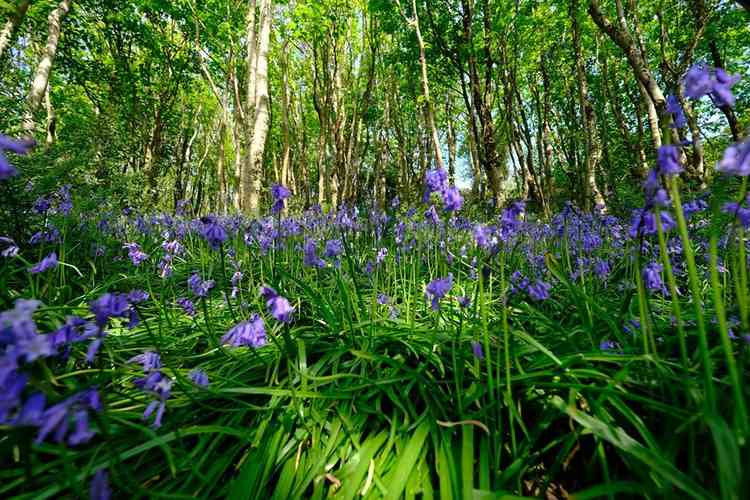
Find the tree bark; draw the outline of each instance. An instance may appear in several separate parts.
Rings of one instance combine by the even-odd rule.
[[[57,50],[61,31],[61,25],[70,8],[71,0],[62,0],[57,7],[49,14],[48,21],[48,32],[47,43],[35,74],[27,100],[27,109],[24,117],[23,124],[24,132],[29,136],[34,136],[35,126],[34,115],[40,106],[49,81],[49,78]]]
[[[416,0],[412,0],[412,6],[413,16],[411,19],[407,17],[400,3],[400,0],[396,0],[402,15],[407,22],[415,31],[418,43],[421,78],[422,96],[424,100],[424,108],[425,116],[430,134],[433,152],[437,168],[444,170],[445,168],[440,145],[438,132],[435,121],[434,107],[430,95],[427,67],[425,51],[425,46],[420,27],[416,3]]]
[[[262,0],[260,11],[260,35],[255,73],[254,116],[252,132],[252,136],[248,137],[249,149],[245,163],[242,181],[242,210],[249,215],[258,216],[260,209],[260,195],[263,171],[263,160],[269,125],[268,59],[272,15],[271,0]],[[247,103],[251,102],[252,97],[247,95]]]
[[[597,117],[589,95],[587,77],[584,66],[580,38],[580,28],[578,18],[578,0],[571,0],[571,13],[572,33],[576,73],[579,87],[579,101],[584,125],[586,146],[586,159],[584,177],[584,187],[586,206],[590,209],[592,200],[595,206],[607,207],[597,183],[596,174],[602,155],[602,150],[598,135]]]
[[[16,6],[15,10],[13,13],[3,26],[2,30],[0,32],[0,59],[5,54],[6,50],[10,47],[14,34],[22,22],[30,5],[30,0],[21,0]]]

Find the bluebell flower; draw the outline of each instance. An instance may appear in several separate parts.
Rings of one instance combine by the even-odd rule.
[[[673,95],[668,95],[666,102],[666,112],[671,114],[673,119],[672,123],[669,125],[673,128],[684,128],[687,124],[686,118],[683,110],[677,98]]]
[[[156,414],[152,425],[155,429],[161,427],[162,421],[166,406],[166,400],[171,396],[172,380],[159,371],[153,371],[148,376],[134,380],[134,385],[151,394],[158,398],[152,401],[145,409],[143,415],[143,420],[148,420],[156,409]]]
[[[111,496],[111,491],[108,482],[108,475],[105,469],[98,469],[93,477],[90,488],[90,500],[110,500]]]
[[[71,418],[75,421],[75,430],[68,438],[68,443],[73,446],[87,442],[94,436],[94,432],[89,428],[88,411],[100,412],[102,408],[98,392],[94,389],[89,389],[76,394],[46,409],[40,418],[39,432],[36,438],[36,443],[41,443],[51,434],[58,443],[63,441],[68,433]]]
[[[613,351],[619,349],[619,346],[615,342],[611,340],[605,339],[600,342],[599,349],[603,351]]]
[[[18,175],[17,169],[10,164],[5,155],[6,150],[21,155],[26,155],[36,144],[36,142],[32,140],[16,140],[1,134],[0,135],[0,180],[4,180],[14,176]]]
[[[269,311],[276,320],[281,322],[288,323],[292,321],[292,315],[294,311],[294,307],[292,307],[287,299],[279,295],[273,288],[266,286],[262,286],[260,290],[261,296],[266,300],[266,304]]]
[[[663,268],[660,264],[655,262],[651,262],[645,266],[643,273],[643,277],[646,288],[652,291],[661,290],[663,286],[661,275]]]
[[[472,348],[473,354],[477,359],[482,360],[484,359],[484,355],[483,348],[481,343],[476,341],[472,341]]]
[[[161,368],[161,363],[160,356],[158,353],[151,351],[147,351],[129,359],[126,363],[137,363],[142,365],[144,373],[148,373],[157,370]]]
[[[434,193],[441,193],[447,186],[448,174],[444,169],[436,168],[437,169],[428,170],[425,175],[425,193],[423,197],[423,203],[427,203],[431,194]]]
[[[227,240],[228,236],[226,231],[219,221],[215,216],[207,216],[200,219],[203,223],[202,235],[209,244],[212,249],[217,250],[223,242]]]
[[[315,267],[320,268],[325,267],[325,263],[317,254],[317,244],[315,240],[308,238],[305,242],[303,250],[303,262],[305,266],[311,267]]]
[[[102,327],[106,324],[109,318],[118,317],[124,317],[130,315],[130,306],[126,295],[117,293],[106,293],[90,303],[90,309],[94,314],[98,325]]]
[[[207,297],[208,293],[215,285],[214,280],[202,280],[198,273],[194,272],[190,277],[187,282],[190,289],[195,296],[202,298]]]
[[[680,163],[680,157],[679,150],[675,145],[669,144],[660,146],[658,150],[658,160],[659,170],[662,175],[669,176],[673,176],[681,173],[683,169]]]
[[[731,145],[725,150],[722,160],[720,160],[717,166],[717,171],[730,175],[741,176],[745,177],[750,175],[750,138],[742,142]]]
[[[291,196],[291,190],[280,184],[276,184],[272,186],[271,192],[273,199],[273,204],[271,210],[272,213],[276,214],[282,211],[284,207],[284,201]]]
[[[0,243],[6,246],[0,252],[0,256],[7,258],[18,256],[19,248],[13,239],[6,237],[0,237]]]
[[[255,348],[263,347],[266,343],[266,333],[262,318],[255,313],[248,321],[241,322],[230,329],[221,339],[222,343],[231,345],[235,347],[248,346]]]
[[[444,189],[442,194],[444,209],[449,212],[453,212],[458,211],[461,209],[463,202],[463,198],[459,190],[455,186],[451,186]]]
[[[148,258],[148,254],[142,251],[138,243],[133,242],[131,243],[127,243],[122,247],[128,249],[128,255],[131,260],[134,266],[138,266],[144,261]]]
[[[332,239],[327,241],[325,246],[324,257],[329,258],[335,258],[339,256],[343,253],[343,242],[339,239]]]
[[[196,385],[202,387],[207,387],[209,384],[209,380],[207,374],[202,370],[198,369],[194,369],[189,372],[188,378]]]
[[[142,290],[135,289],[131,291],[127,294],[127,301],[131,304],[136,304],[144,302],[149,299],[149,294]]]
[[[740,75],[731,75],[721,68],[712,68],[704,63],[697,63],[688,71],[683,81],[684,91],[687,96],[694,99],[698,99],[708,94],[717,106],[734,106],[735,98],[731,91],[731,87],[740,80]]]
[[[36,274],[41,273],[54,268],[57,267],[58,263],[57,254],[54,252],[52,252],[35,265],[29,268],[29,272]]]
[[[188,316],[195,316],[196,314],[195,306],[192,301],[185,297],[176,299],[177,306],[178,304]]]
[[[451,289],[453,285],[453,275],[449,273],[448,277],[435,279],[426,286],[426,296],[428,300],[431,300],[431,306],[433,310],[438,310],[440,306],[440,301]]]
[[[551,296],[549,293],[552,287],[550,284],[541,280],[538,280],[532,284],[528,285],[527,292],[532,299],[536,301],[542,301],[547,299]]]

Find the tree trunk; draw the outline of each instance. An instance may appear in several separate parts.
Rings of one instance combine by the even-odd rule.
[[[596,206],[606,207],[604,199],[598,187],[596,174],[602,154],[601,145],[598,136],[598,131],[596,115],[588,91],[588,84],[583,61],[580,37],[580,29],[578,19],[578,0],[571,0],[571,11],[572,34],[575,58],[575,66],[579,89],[579,100],[586,138],[586,159],[584,177],[584,187],[586,206],[590,209],[592,200]]]
[[[46,147],[50,148],[56,139],[56,129],[57,119],[55,110],[51,101],[49,84],[46,86],[44,99],[45,101],[45,106],[47,113],[46,138]]]
[[[6,22],[0,32],[0,59],[2,57],[11,44],[15,32],[23,21],[30,4],[30,0],[21,0],[17,5],[14,12]]]
[[[245,213],[255,216],[259,216],[260,208],[260,197],[263,169],[263,160],[267,135],[269,127],[268,59],[272,15],[271,0],[262,0],[260,12],[260,36],[258,48],[255,81],[255,114],[253,122],[252,137],[247,137],[250,145],[244,168],[242,183],[242,208]],[[247,96],[247,103],[252,99]]]
[[[62,0],[58,6],[49,14],[48,21],[48,32],[47,43],[35,74],[27,100],[27,109],[24,117],[23,124],[24,132],[30,137],[34,135],[35,127],[34,114],[39,109],[47,87],[52,66],[55,58],[61,31],[61,25],[70,8],[71,0]]]
[[[438,132],[436,127],[434,109],[430,94],[425,49],[425,44],[421,32],[416,4],[416,0],[412,0],[412,5],[413,17],[409,19],[401,7],[400,1],[396,0],[399,6],[402,15],[410,26],[414,28],[417,39],[419,51],[419,58],[421,73],[421,78],[422,96],[424,100],[424,108],[425,116],[430,135],[432,146],[437,168],[444,170],[445,166],[443,161]]]

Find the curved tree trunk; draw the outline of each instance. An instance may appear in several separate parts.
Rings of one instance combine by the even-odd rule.
[[[48,84],[52,66],[55,58],[61,31],[61,25],[70,8],[71,0],[62,0],[58,6],[49,14],[48,21],[48,32],[47,43],[41,60],[37,68],[34,79],[32,83],[27,102],[27,110],[24,117],[23,126],[25,133],[29,136],[33,136],[35,129],[34,113],[38,110],[42,102]]]
[[[15,11],[3,26],[2,30],[0,32],[0,58],[2,57],[11,44],[15,32],[23,21],[30,4],[30,0],[21,0],[16,6]]]

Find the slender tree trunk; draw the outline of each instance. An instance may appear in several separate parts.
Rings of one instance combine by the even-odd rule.
[[[16,6],[15,11],[5,23],[0,31],[0,59],[5,54],[6,50],[10,47],[14,34],[22,22],[30,5],[30,0],[21,0]]]
[[[451,184],[455,183],[455,170],[456,148],[456,133],[452,115],[452,111],[449,100],[446,100],[446,116],[448,128],[447,135],[448,157],[448,172],[449,180]]]
[[[282,48],[281,69],[282,76],[281,93],[282,101],[281,105],[282,111],[282,120],[281,124],[282,132],[282,145],[281,184],[285,186],[291,186],[290,179],[291,146],[290,141],[290,101],[288,93],[288,64],[286,55],[287,47],[286,42]]]
[[[46,147],[50,148],[56,139],[56,131],[57,119],[55,110],[51,101],[49,84],[46,86],[44,99],[45,101],[45,106],[47,113],[46,138]]]
[[[430,95],[427,67],[425,51],[425,46],[420,27],[416,3],[416,0],[412,0],[412,8],[413,18],[408,18],[402,8],[399,0],[397,0],[402,15],[410,26],[415,30],[418,44],[421,75],[422,96],[424,100],[424,108],[425,116],[430,135],[434,155],[437,168],[445,170],[445,166],[443,161],[439,137],[435,121],[434,107]]]
[[[253,122],[252,137],[247,139],[250,145],[245,166],[245,175],[242,181],[242,208],[244,212],[254,216],[260,215],[260,195],[263,171],[263,160],[269,125],[268,59],[272,15],[271,0],[263,0],[261,6],[261,14],[260,23],[261,29],[257,55],[255,95],[255,114]]]
[[[586,206],[590,207],[591,201],[597,206],[606,207],[604,199],[599,189],[596,178],[596,174],[602,155],[601,145],[598,136],[598,129],[596,115],[588,91],[588,84],[583,61],[580,37],[580,30],[578,18],[578,0],[572,0],[571,7],[572,36],[575,55],[575,64],[579,90],[579,101],[584,124],[586,143],[586,159],[584,177],[584,187]]]
[[[29,136],[33,136],[35,129],[34,115],[40,106],[49,81],[51,70],[55,57],[59,41],[61,30],[61,25],[70,8],[71,0],[62,0],[57,7],[49,14],[48,21],[48,32],[47,43],[35,74],[27,100],[27,109],[24,117],[23,124],[24,132]]]
[[[3,25],[2,30],[0,30],[0,59],[11,45],[16,31],[24,19],[30,4],[30,0],[20,0],[8,19]]]

